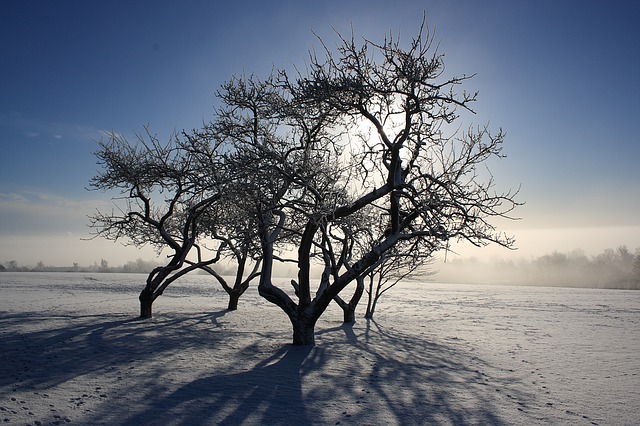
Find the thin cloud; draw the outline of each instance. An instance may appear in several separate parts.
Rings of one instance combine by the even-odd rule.
[[[46,234],[61,234],[69,232],[76,234],[87,234],[87,215],[94,213],[97,208],[104,210],[110,207],[110,200],[76,200],[53,194],[24,191],[26,192],[0,193],[0,217],[4,218],[0,226],[0,234],[31,234],[35,232]]]
[[[59,140],[70,140],[91,142],[100,139],[107,132],[101,129],[88,125],[73,123],[55,123],[39,121],[25,116],[18,112],[13,112],[9,114],[0,114],[0,127],[7,127],[20,130],[26,138],[47,137]]]
[[[156,256],[152,248],[138,249],[102,239],[88,241],[84,240],[91,237],[87,215],[93,214],[96,210],[109,211],[113,206],[112,201],[107,199],[91,199],[81,200],[68,198],[54,193],[19,191],[0,193],[0,260],[16,259],[20,264],[34,264],[39,260],[43,260],[49,264],[68,265],[74,262],[89,264],[96,259],[107,258],[115,264],[124,264],[130,259],[139,257],[152,258]]]
[[[0,203],[7,202],[25,202],[28,200],[24,195],[15,193],[0,193]]]

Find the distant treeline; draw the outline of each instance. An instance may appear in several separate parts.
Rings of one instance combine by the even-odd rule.
[[[616,249],[607,249],[595,256],[588,256],[581,250],[575,250],[568,253],[555,252],[529,260],[496,260],[492,262],[481,262],[475,259],[455,260],[439,266],[440,274],[434,279],[452,282],[477,282],[528,285],[606,288],[617,289],[640,289],[640,248],[632,252],[625,246],[621,246]]]
[[[137,260],[128,262],[124,265],[113,267],[109,265],[107,260],[102,259],[100,263],[96,262],[92,265],[86,266],[82,266],[75,262],[70,266],[53,266],[45,265],[42,261],[38,262],[36,266],[22,266],[13,260],[0,264],[0,272],[4,271],[23,272],[98,272],[121,273],[148,273],[158,266],[158,262],[152,261],[148,261],[138,258]]]
[[[434,280],[444,282],[558,286],[621,289],[640,289],[640,247],[632,252],[625,246],[621,246],[616,249],[607,249],[595,256],[588,256],[581,250],[577,249],[567,253],[555,252],[529,260],[525,259],[516,260],[495,260],[491,262],[483,262],[473,258],[452,260],[442,264],[435,263],[436,273]],[[159,264],[154,261],[146,261],[139,258],[120,266],[112,267],[104,259],[89,266],[81,266],[75,263],[71,266],[47,266],[41,261],[34,267],[19,266],[15,260],[0,264],[0,271],[35,272],[98,272],[121,273],[148,273]],[[282,276],[288,276],[296,272],[288,268]],[[228,274],[226,269],[221,265],[221,275]]]

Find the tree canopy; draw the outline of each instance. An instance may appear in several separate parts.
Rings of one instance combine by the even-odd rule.
[[[311,52],[305,69],[277,70],[265,78],[241,76],[231,78],[217,93],[219,104],[210,123],[185,135],[177,150],[157,151],[158,164],[147,159],[149,149],[139,151],[125,145],[116,145],[116,153],[126,153],[127,168],[108,157],[105,149],[98,156],[108,168],[92,182],[98,188],[122,188],[137,205],[115,221],[113,215],[95,216],[100,235],[115,239],[125,235],[135,244],[147,243],[180,247],[208,238],[219,239],[219,254],[245,250],[259,265],[259,294],[280,307],[293,324],[293,344],[314,344],[314,324],[334,299],[346,310],[354,308],[362,293],[364,277],[388,267],[416,269],[435,252],[447,247],[450,240],[464,240],[478,246],[493,243],[512,248],[514,239],[497,231],[491,219],[509,216],[515,207],[518,190],[496,191],[492,174],[485,172],[488,160],[501,157],[505,133],[484,126],[463,128],[458,122],[461,112],[471,112],[478,94],[461,89],[472,76],[446,77],[443,58],[424,22],[416,36],[407,42],[388,34],[381,43],[338,35],[335,49],[320,40],[321,50]],[[289,288],[279,286],[272,280],[275,262],[291,262],[298,268]],[[163,213],[152,208],[146,192],[153,185],[170,194]],[[348,303],[340,295],[353,282],[357,290]],[[143,232],[140,221],[149,226]]]

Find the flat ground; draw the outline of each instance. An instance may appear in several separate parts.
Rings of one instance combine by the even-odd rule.
[[[640,424],[640,292],[600,290],[406,283],[396,287],[381,303],[375,321],[360,319],[351,327],[342,326],[340,309],[332,307],[317,325],[317,345],[312,348],[290,346],[290,323],[278,308],[261,299],[253,287],[241,300],[238,312],[226,312],[226,295],[204,277],[194,276],[175,284],[157,301],[154,320],[137,320],[137,294],[144,282],[143,275],[0,273],[0,422],[11,424],[207,425],[222,424],[414,425],[517,424]]]

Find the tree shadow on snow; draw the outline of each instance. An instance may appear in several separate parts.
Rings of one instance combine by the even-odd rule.
[[[523,392],[520,379],[510,374],[496,374],[502,367],[491,364],[469,352],[467,348],[455,342],[442,342],[435,336],[426,336],[384,326],[374,320],[368,320],[356,325],[344,324],[319,332],[321,343],[328,353],[336,352],[340,346],[348,346],[348,362],[339,362],[332,366],[333,357],[328,355],[325,368],[333,374],[327,386],[312,387],[307,390],[306,399],[330,399],[334,401],[357,401],[348,414],[347,423],[366,424],[380,424],[381,420],[388,424],[453,424],[457,425],[478,424],[502,425],[510,423],[511,415],[505,413],[516,413],[519,418],[528,418],[524,409],[535,399],[531,394]]]
[[[154,401],[150,409],[127,419],[127,424],[270,424],[394,424],[403,425],[426,424],[486,424],[497,425],[508,424],[512,416],[504,414],[510,411],[523,418],[522,408],[532,397],[521,392],[517,377],[496,377],[494,373],[498,368],[470,354],[455,344],[439,343],[422,336],[388,329],[372,321],[356,327],[341,325],[317,332],[317,347],[298,347],[287,345],[265,352],[265,342],[257,342],[238,349],[238,359],[263,353],[265,359],[248,370],[226,374],[217,372],[190,382]]]
[[[307,413],[302,391],[302,382],[306,369],[322,368],[322,360],[313,355],[321,353],[310,347],[297,347],[288,345],[279,349],[270,357],[247,371],[231,374],[215,374],[186,384],[164,398],[157,400],[148,412],[140,413],[127,419],[127,424],[145,425],[162,424],[196,425],[207,424],[255,424],[278,425],[298,424],[305,425],[314,423]],[[244,350],[251,351],[251,347]]]
[[[165,315],[161,320],[143,320],[124,314],[109,314],[87,315],[36,313],[0,313],[0,337],[2,344],[0,355],[0,389],[12,385],[18,385],[22,388],[37,390],[49,389],[62,383],[88,374],[127,370],[146,359],[188,350],[193,347],[212,346],[223,336],[210,332],[216,325],[218,319],[225,315],[227,311],[203,313],[186,316]],[[206,324],[208,329],[203,330],[201,324]]]
[[[372,321],[318,330],[316,347],[298,347],[273,343],[275,334],[231,327],[227,329],[222,319],[228,311],[212,313],[164,315],[154,321],[142,321],[124,316],[104,315],[85,317],[0,313],[0,326],[3,350],[0,356],[0,386],[7,391],[12,384],[28,389],[48,391],[68,381],[85,377],[111,378],[111,383],[122,383],[120,400],[105,400],[89,414],[93,424],[146,424],[348,424],[506,424],[505,410],[522,410],[533,397],[523,394],[517,377],[496,374],[500,369],[471,354],[463,345],[403,330],[396,330]],[[181,363],[189,354],[204,354],[212,359],[223,356],[233,357],[222,364],[205,359]],[[28,325],[35,321],[51,321],[52,326]],[[176,369],[192,368],[191,377]],[[132,412],[127,412],[126,402],[131,401]],[[180,379],[173,384],[172,377]]]
[[[252,332],[225,330],[220,321],[229,311],[194,314],[164,314],[151,320],[133,319],[126,315],[92,315],[17,313],[0,313],[0,337],[2,344],[0,355],[0,395],[13,389],[29,393],[34,392],[46,395],[60,392],[69,393],[72,386],[85,401],[90,388],[100,389],[100,393],[118,398],[120,402],[106,397],[88,414],[92,424],[217,424],[221,423],[234,424],[243,422],[277,424],[281,418],[287,425],[292,417],[306,423],[304,412],[298,410],[302,405],[300,367],[313,348],[284,345],[274,352],[272,342],[265,348],[258,345],[246,345],[247,340],[273,341],[273,336]],[[238,357],[235,361],[244,371],[234,374],[222,374],[219,364],[208,369],[207,358],[188,360],[193,353],[208,354],[213,358],[226,355]],[[213,370],[221,373],[202,379],[191,380],[181,388],[179,384],[185,379],[175,370],[192,368],[196,374]],[[305,368],[314,368],[314,362],[308,362]],[[169,379],[175,373],[178,385]]]

